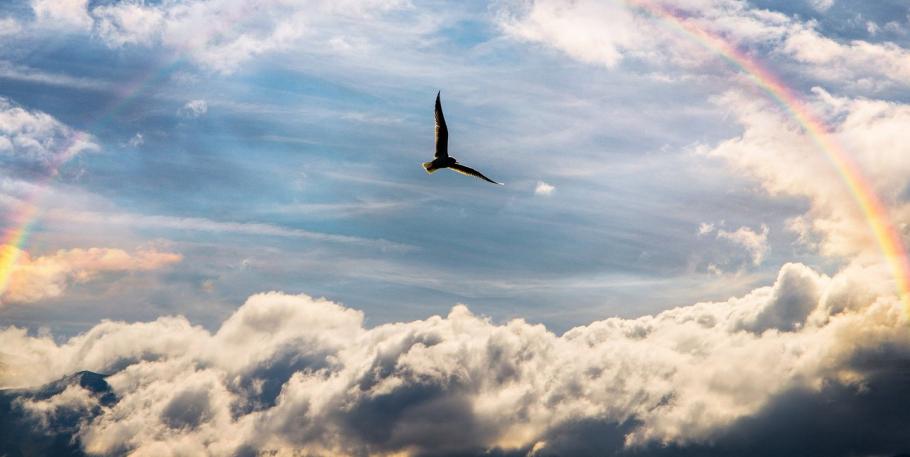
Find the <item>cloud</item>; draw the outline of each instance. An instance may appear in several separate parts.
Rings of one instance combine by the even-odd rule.
[[[45,0],[35,0],[34,9],[43,22],[54,21],[91,28],[96,36],[112,47],[133,46],[161,46],[178,52],[208,69],[223,73],[233,72],[242,63],[257,55],[285,50],[302,42],[318,48],[339,48],[338,43],[348,43],[343,31],[352,19],[371,19],[377,14],[394,9],[406,8],[409,4],[400,0],[349,0],[337,1],[313,0],[302,2],[271,0],[252,5],[248,2],[236,0],[217,0],[211,1],[189,0],[149,3],[141,2],[119,2],[103,4],[92,7],[84,0],[68,0],[59,5]]]
[[[699,226],[697,232],[699,236],[703,236],[711,233],[714,232],[715,228],[716,228],[714,224],[710,223],[702,222]]]
[[[883,361],[910,358],[906,319],[883,269],[852,267],[831,278],[799,264],[784,265],[775,284],[725,302],[695,304],[636,319],[611,318],[573,329],[560,336],[520,319],[497,324],[458,305],[447,315],[366,328],[363,313],[323,299],[277,293],[255,294],[213,333],[178,317],[163,317],[148,323],[105,322],[60,344],[48,336],[32,336],[13,326],[0,332],[2,386],[37,385],[83,369],[105,373],[118,402],[81,423],[78,435],[85,450],[92,453],[179,453],[231,455],[265,452],[321,454],[377,454],[398,452],[413,455],[495,452],[544,455],[571,454],[569,446],[588,446],[594,453],[659,451],[669,446],[711,449],[711,444],[734,433],[739,441],[752,438],[751,422],[771,423],[779,415],[792,414],[780,403],[790,397],[810,405],[834,391],[844,398],[861,395],[864,384],[900,375],[902,368]],[[867,441],[833,455],[863,454],[883,443]],[[829,427],[852,427],[849,415]],[[868,284],[861,292],[850,283]]]
[[[131,147],[136,148],[143,145],[144,143],[144,137],[141,132],[137,132],[128,142],[127,144]]]
[[[220,233],[231,233],[243,235],[273,236],[306,239],[320,241],[358,245],[392,251],[410,251],[414,246],[381,239],[373,239],[354,236],[318,232],[259,222],[228,222],[196,217],[179,217],[121,212],[100,212],[51,209],[47,211],[46,218],[64,223],[101,224],[105,226],[119,225],[120,226]]]
[[[825,12],[833,6],[835,2],[834,0],[808,0],[812,7],[821,12]]]
[[[728,240],[745,248],[749,253],[752,259],[753,265],[760,265],[769,249],[767,239],[769,229],[767,225],[762,224],[760,233],[756,232],[748,227],[742,227],[732,232],[722,229],[717,230],[717,238]],[[700,226],[700,234],[702,228]]]
[[[702,152],[713,157],[723,158],[734,170],[759,183],[770,195],[805,199],[809,205],[809,211],[790,222],[790,226],[805,240],[812,239],[822,254],[848,258],[863,257],[870,261],[880,261],[879,246],[866,218],[850,188],[809,134],[782,112],[767,102],[734,91],[716,99],[718,104],[724,106],[743,128],[741,135],[712,146],[702,146]],[[910,164],[905,159],[910,152],[910,146],[895,141],[910,125],[910,105],[862,98],[854,99],[833,96],[822,90],[815,88],[810,109],[819,114],[827,126],[831,140],[848,153],[867,184],[862,192],[874,192],[883,205],[885,216],[896,227],[903,227],[910,223],[910,204],[905,197],[906,176],[910,175]]]
[[[17,20],[11,17],[0,18],[0,36],[15,35],[21,31],[21,26]]]
[[[0,298],[1,304],[18,303],[29,303],[60,296],[71,284],[88,282],[105,273],[118,272],[147,271],[159,269],[183,260],[181,254],[146,249],[131,253],[118,249],[97,248],[60,250],[55,253],[32,258],[28,253],[13,246],[2,247],[4,256],[11,256],[17,259],[11,268],[7,285]]]
[[[92,19],[87,10],[88,0],[32,0],[31,5],[37,21],[40,25],[51,28],[58,27],[62,27],[78,29],[87,29],[91,27],[92,23]]]
[[[207,113],[208,109],[208,105],[206,101],[199,99],[188,101],[183,107],[178,110],[178,115],[189,118],[197,118]]]
[[[906,86],[910,71],[910,52],[894,43],[874,43],[861,40],[842,42],[823,35],[815,22],[802,20],[774,11],[755,7],[738,0],[716,0],[677,2],[666,0],[649,0],[645,2],[601,2],[594,0],[505,1],[501,7],[499,23],[505,34],[514,38],[551,47],[583,62],[614,68],[625,59],[641,60],[656,65],[672,64],[682,68],[703,67],[704,63],[716,58],[715,54],[707,51],[695,43],[695,39],[681,39],[676,27],[666,27],[660,22],[668,20],[647,12],[643,5],[671,12],[687,25],[703,30],[728,42],[734,47],[789,60],[817,80],[838,84],[848,84],[864,90],[878,90],[895,85]],[[832,0],[812,1],[812,5],[820,11],[831,7]]]
[[[649,46],[643,35],[635,31],[635,15],[629,9],[617,2],[603,2],[587,1],[571,3],[559,1],[539,1],[537,2],[514,2],[513,7],[505,10],[501,24],[508,35],[530,41],[546,43],[584,62],[604,64],[609,67],[615,66],[623,57],[625,52],[644,48]]]
[[[536,186],[534,192],[537,195],[549,196],[555,191],[556,187],[552,185],[542,181],[538,181]]]
[[[0,162],[21,172],[44,170],[52,172],[60,165],[79,153],[99,149],[90,135],[70,128],[46,113],[28,110],[5,98],[0,97]]]
[[[89,78],[75,77],[64,74],[51,73],[6,61],[0,61],[0,77],[9,79],[49,85],[93,90],[103,90],[109,87],[107,83]],[[0,35],[2,35],[3,24],[0,20]]]

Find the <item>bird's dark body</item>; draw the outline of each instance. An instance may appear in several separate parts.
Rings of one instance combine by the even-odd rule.
[[[478,171],[458,163],[456,159],[448,155],[448,132],[440,100],[440,94],[437,93],[434,112],[436,124],[435,133],[435,157],[433,161],[423,163],[422,165],[429,174],[443,168],[448,168],[456,172],[469,176],[473,176],[494,184],[500,184],[488,178]]]
[[[425,168],[427,172],[432,173],[438,170],[443,168],[447,168],[457,163],[456,159],[449,157],[439,157],[430,162],[423,163],[423,167]]]

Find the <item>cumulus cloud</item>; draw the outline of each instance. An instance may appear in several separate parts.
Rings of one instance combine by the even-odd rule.
[[[765,101],[732,91],[716,100],[725,107],[743,127],[743,134],[712,147],[704,147],[703,151],[711,156],[723,158],[737,171],[761,184],[771,195],[803,198],[810,204],[809,211],[791,222],[790,226],[805,240],[812,239],[823,254],[835,256],[880,258],[878,242],[869,227],[869,222],[849,187],[811,136],[782,112]],[[812,102],[812,110],[818,113],[828,126],[831,141],[847,151],[868,184],[864,192],[873,191],[885,209],[885,216],[896,228],[905,227],[910,221],[910,205],[906,198],[906,176],[910,175],[910,164],[906,159],[910,146],[895,141],[910,125],[910,105],[869,99],[853,99],[833,96],[816,88]]]
[[[760,265],[766,255],[769,248],[767,238],[769,231],[768,225],[761,224],[761,232],[757,232],[748,227],[741,227],[734,231],[729,231],[722,229],[717,230],[717,238],[728,240],[745,248],[749,253],[754,265]],[[703,227],[700,226],[700,234]]]
[[[98,148],[90,135],[70,128],[46,113],[28,110],[5,98],[0,97],[0,162],[10,168],[14,168],[18,171],[37,171],[41,169],[52,172],[60,165],[81,152],[94,150]]]
[[[549,196],[555,191],[556,187],[552,185],[542,181],[538,181],[536,186],[534,192],[537,195]]]
[[[664,0],[649,0],[637,2],[602,2],[594,0],[539,0],[505,2],[500,15],[500,25],[507,35],[526,41],[547,45],[583,62],[614,67],[624,59],[631,58],[661,64],[668,61],[684,67],[697,65],[717,56],[694,44],[693,40],[680,39],[679,32],[659,23],[664,15],[649,13],[652,8],[677,16],[681,22],[704,31],[739,48],[765,53],[769,50],[777,57],[785,57],[819,80],[853,84],[863,89],[878,90],[891,85],[904,85],[910,76],[910,51],[891,43],[875,43],[859,40],[842,42],[823,35],[814,21],[805,22],[778,12],[755,7],[741,0],[674,1]],[[832,0],[812,0],[812,6],[820,10],[831,8]]]
[[[7,245],[2,248],[2,256],[6,258],[11,257],[15,259],[5,289],[0,296],[0,303],[28,303],[59,296],[73,283],[83,283],[91,280],[104,273],[117,272],[148,271],[162,268],[182,260],[182,255],[148,249],[129,253],[120,249],[96,248],[61,250],[49,255],[34,257],[16,247]]]
[[[207,113],[208,109],[208,105],[206,101],[200,99],[196,99],[188,102],[178,110],[178,115],[189,118],[197,118]]]
[[[148,323],[102,322],[83,334],[59,343],[49,336],[31,336],[15,326],[0,331],[1,386],[37,385],[83,369],[112,374],[107,379],[119,401],[81,423],[78,435],[85,450],[96,453],[251,455],[260,452],[361,455],[401,453],[412,455],[492,452],[564,456],[589,445],[594,453],[658,451],[674,446],[707,446],[735,431],[739,441],[750,437],[749,421],[774,412],[782,398],[799,394],[812,401],[833,387],[860,395],[865,382],[882,375],[881,358],[910,360],[906,318],[881,270],[854,267],[832,278],[799,264],[784,265],[775,284],[725,302],[701,303],[635,319],[610,318],[559,335],[519,319],[497,325],[459,305],[447,315],[366,328],[363,313],[322,299],[273,293],[253,296],[213,333],[180,317],[163,317]],[[63,401],[81,405],[84,398],[71,391]],[[35,414],[52,407],[32,404]],[[850,283],[867,284],[861,294]]]

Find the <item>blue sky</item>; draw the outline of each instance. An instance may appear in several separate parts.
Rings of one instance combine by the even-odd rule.
[[[237,62],[226,72],[203,64],[181,49],[154,42],[115,46],[94,32],[76,28],[50,33],[40,27],[6,38],[12,45],[4,48],[3,96],[25,108],[42,112],[91,135],[100,148],[68,162],[51,185],[81,200],[79,210],[170,218],[198,218],[223,224],[250,223],[356,238],[358,242],[336,242],[293,237],[186,230],[140,223],[84,226],[40,220],[26,248],[36,255],[72,247],[97,245],[101,238],[123,249],[154,240],[170,243],[186,260],[124,294],[109,280],[75,285],[61,303],[3,308],[4,318],[13,324],[77,330],[83,318],[137,319],[179,311],[211,326],[256,291],[278,290],[324,296],[363,308],[372,323],[429,316],[461,302],[497,319],[521,316],[562,330],[603,316],[635,316],[703,299],[723,299],[769,281],[784,261],[817,261],[781,229],[783,220],[805,210],[805,203],[754,193],[755,184],[730,172],[721,161],[692,153],[696,145],[711,145],[738,133],[738,126],[711,100],[732,86],[722,80],[731,71],[720,61],[706,61],[699,79],[674,81],[656,77],[667,69],[658,62],[629,61],[612,68],[578,62],[560,52],[503,34],[497,5],[467,3],[430,18],[427,4],[381,12],[367,28],[340,20],[321,36]],[[432,103],[436,90],[441,90],[455,155],[508,184],[499,190],[448,172],[427,177],[418,164],[432,153]],[[758,266],[736,245],[698,236],[698,224],[722,222],[729,228],[769,226],[769,255]],[[26,4],[6,6],[10,17],[24,23],[39,22]],[[328,49],[325,43],[347,39],[363,47],[347,52]],[[184,104],[200,99],[207,109],[199,115],[186,114]],[[720,264],[736,278],[716,278],[706,265]],[[534,194],[538,181],[554,186],[552,195]],[[95,303],[99,292],[119,304],[115,309]],[[72,202],[42,201],[47,208],[64,209]],[[420,25],[409,30],[398,26],[414,21]],[[796,79],[797,87],[815,83]]]
[[[702,30],[778,78],[863,174],[882,209],[880,221],[906,245],[910,239],[910,9],[904,1],[816,0],[503,0],[476,2],[384,0],[104,0],[15,0],[0,3],[0,224],[7,236],[30,223],[26,242],[0,250],[0,399],[20,406],[0,420],[62,436],[76,455],[614,455],[893,455],[910,452],[909,415],[892,407],[907,396],[909,297],[904,296],[858,201],[806,127],[737,65],[680,29]],[[420,165],[434,154],[433,101],[441,90],[452,156],[502,183],[502,187],[444,170],[429,176]],[[104,374],[92,385],[114,395],[110,403],[68,376],[83,370]],[[59,379],[58,390],[36,395],[2,388],[34,388]],[[76,426],[57,427],[60,416],[81,418]],[[16,456],[18,442],[0,450]]]

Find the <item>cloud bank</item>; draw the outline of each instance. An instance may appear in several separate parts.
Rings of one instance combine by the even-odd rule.
[[[83,369],[112,374],[107,380],[120,400],[81,425],[78,434],[85,451],[101,454],[162,455],[252,455],[258,452],[359,455],[402,453],[412,455],[503,453],[550,455],[573,453],[588,444],[599,452],[659,452],[671,448],[708,448],[737,432],[752,440],[750,421],[763,424],[785,413],[776,410],[787,397],[806,405],[834,392],[859,402],[872,386],[895,381],[910,359],[910,334],[906,333],[907,319],[882,276],[885,270],[853,267],[831,278],[800,264],[786,264],[773,285],[725,302],[701,303],[635,319],[612,318],[575,328],[560,336],[519,319],[497,325],[458,304],[448,315],[367,328],[362,312],[322,299],[276,293],[254,295],[213,333],[192,324],[182,317],[163,317],[147,323],[102,322],[85,333],[58,344],[49,336],[31,336],[15,326],[0,332],[3,368],[0,386],[37,385]],[[76,391],[29,402],[22,406],[35,414],[85,399]],[[858,453],[880,451],[881,442],[860,440]]]

